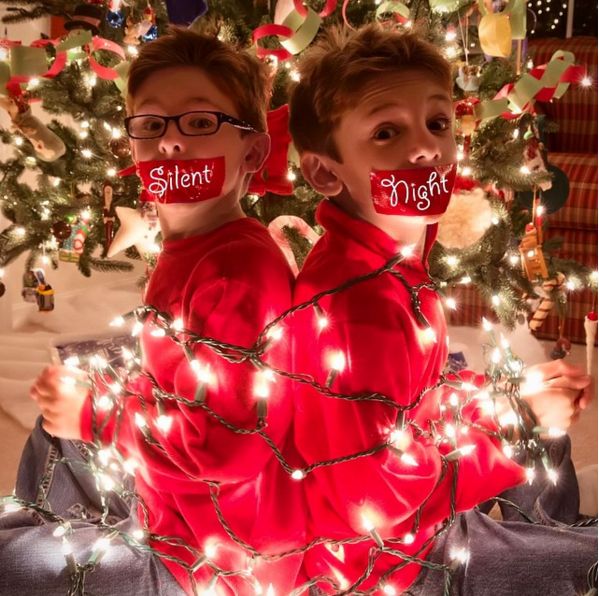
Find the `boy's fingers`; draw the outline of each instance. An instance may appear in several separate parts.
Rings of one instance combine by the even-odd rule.
[[[582,390],[588,387],[591,382],[591,377],[587,375],[577,376],[566,376],[562,375],[551,379],[547,381],[547,386],[554,388],[565,388]]]

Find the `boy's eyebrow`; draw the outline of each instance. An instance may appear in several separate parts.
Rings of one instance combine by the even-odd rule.
[[[367,117],[369,117],[381,111],[398,106],[397,102],[387,102],[383,104],[376,105],[368,112]],[[451,99],[447,96],[443,94],[434,94],[428,97],[427,97],[426,101],[436,100],[437,101],[441,101],[450,104],[452,103]]]
[[[204,97],[191,97],[186,100],[185,103],[206,103],[220,109],[213,101],[208,98]],[[148,104],[152,104],[156,105],[161,108],[165,108],[157,98],[149,97],[136,106],[136,110],[138,110],[144,106]]]

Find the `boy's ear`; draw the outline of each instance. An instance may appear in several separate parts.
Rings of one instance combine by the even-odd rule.
[[[254,133],[251,137],[247,154],[246,152],[244,164],[247,173],[252,173],[258,172],[262,167],[270,152],[270,136],[265,133]]]
[[[300,161],[300,165],[303,176],[316,192],[326,196],[337,196],[343,189],[343,183],[334,171],[331,159],[316,153],[308,152],[301,155]]]

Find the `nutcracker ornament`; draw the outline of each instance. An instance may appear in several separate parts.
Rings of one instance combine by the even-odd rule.
[[[53,132],[43,123],[37,117],[33,116],[26,95],[22,94],[18,95],[12,95],[0,96],[0,108],[5,109],[11,120],[13,130],[19,132],[30,141],[33,146],[36,157],[45,162],[53,162],[62,156],[66,151],[66,146],[60,137]]]
[[[108,252],[114,236],[114,223],[116,218],[116,214],[113,205],[113,188],[110,182],[105,181],[103,187],[103,199],[104,203],[103,212],[103,219],[105,235],[105,239],[104,254]]]

